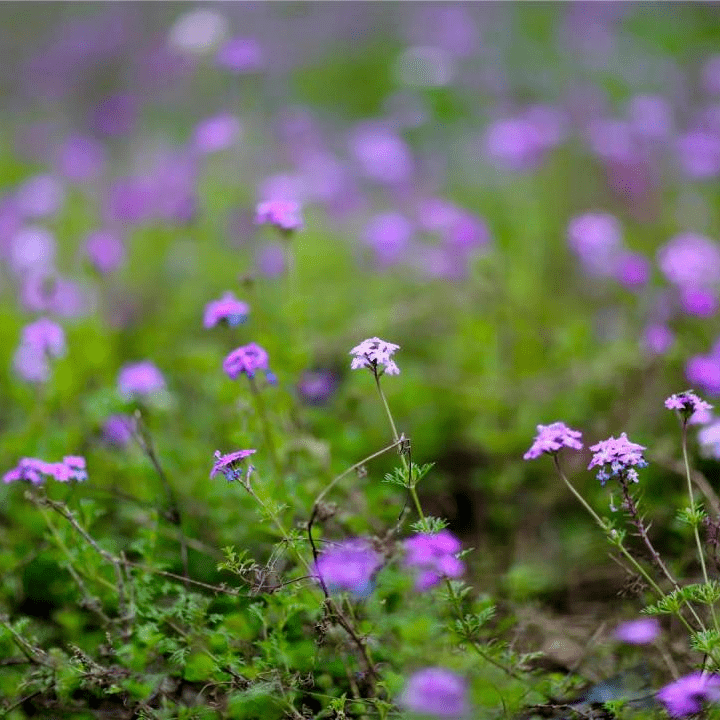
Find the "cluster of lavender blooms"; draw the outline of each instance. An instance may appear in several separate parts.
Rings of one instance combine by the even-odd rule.
[[[249,308],[247,304],[237,299],[233,293],[228,290],[220,299],[209,302],[205,307],[203,319],[203,326],[207,329],[214,327],[219,324],[224,322],[231,327],[244,323],[249,315]]]
[[[372,590],[372,578],[382,565],[382,557],[373,547],[370,541],[363,538],[350,538],[327,548],[319,555],[315,568],[318,578],[330,592],[337,591],[346,591],[359,598],[367,597]]]
[[[402,707],[409,711],[442,718],[459,718],[465,716],[469,709],[467,684],[461,676],[447,669],[438,667],[429,667],[412,674],[407,681],[399,702]]]
[[[86,462],[83,456],[65,456],[61,462],[48,462],[35,458],[23,458],[19,461],[17,466],[4,474],[3,478],[4,484],[18,481],[27,481],[35,485],[43,484],[48,477],[60,482],[81,481],[87,480]]]
[[[596,476],[603,486],[612,476],[638,483],[639,479],[636,468],[642,468],[648,466],[643,454],[645,447],[632,442],[627,438],[627,434],[623,432],[619,438],[611,437],[588,448],[595,453],[587,469],[600,468]]]
[[[255,343],[248,344],[237,348],[227,355],[223,362],[223,370],[231,380],[236,380],[242,373],[252,380],[259,371],[263,371],[268,382],[273,385],[276,381],[275,376],[269,368],[269,359],[268,354],[262,347]]]
[[[354,356],[351,362],[351,369],[369,368],[377,378],[382,374],[397,375],[400,371],[392,356],[400,346],[395,344],[386,342],[377,337],[373,337],[365,340],[351,350],[350,354]]]
[[[567,447],[578,450],[584,447],[580,441],[583,433],[571,429],[561,422],[556,422],[546,426],[542,425],[537,426],[538,433],[531,447],[523,456],[525,460],[534,459],[545,453],[556,453],[563,447]]]
[[[436,585],[447,577],[452,579],[461,577],[465,571],[464,563],[456,557],[462,546],[459,540],[446,529],[434,534],[419,534],[406,540],[404,544],[405,552],[405,566],[415,571],[415,588],[420,591],[426,590]]]

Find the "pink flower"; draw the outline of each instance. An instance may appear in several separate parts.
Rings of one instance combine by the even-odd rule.
[[[223,369],[231,380],[237,379],[239,375],[244,374],[250,379],[254,378],[255,374],[259,370],[265,371],[268,382],[272,383],[275,381],[274,376],[270,371],[268,365],[268,354],[263,348],[255,343],[251,343],[247,345],[239,347],[226,356],[223,362]]]
[[[595,453],[587,468],[600,467],[597,477],[603,485],[612,476],[623,476],[634,482],[638,482],[638,476],[635,467],[643,467],[648,466],[642,453],[646,448],[629,440],[625,432],[618,438],[611,437],[588,448]]]
[[[3,477],[4,483],[20,481],[28,481],[34,484],[42,484],[46,476],[54,479],[59,482],[80,481],[87,480],[87,475],[85,458],[81,456],[64,456],[63,461],[53,463],[34,458],[22,458],[16,467],[7,472]]]
[[[712,405],[700,399],[692,390],[689,390],[678,394],[674,394],[665,400],[664,406],[668,409],[673,409],[678,410],[683,420],[686,421],[697,412],[706,413],[713,409]]]

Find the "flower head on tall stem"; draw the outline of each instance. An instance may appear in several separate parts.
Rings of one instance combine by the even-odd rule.
[[[714,408],[713,406],[700,398],[691,390],[672,395],[666,399],[664,404],[667,409],[673,409],[677,410],[684,424],[687,423],[690,418],[697,413],[707,413]]]
[[[206,329],[211,328],[223,322],[232,327],[241,324],[246,320],[249,313],[249,308],[247,304],[237,299],[232,292],[226,292],[220,299],[209,302],[205,307],[204,313],[203,324]]]
[[[622,476],[633,482],[639,482],[636,467],[642,468],[648,466],[642,452],[647,448],[628,440],[626,433],[622,433],[619,438],[611,437],[594,445],[589,448],[594,454],[588,468],[600,467],[597,476],[603,486],[610,477]]]
[[[262,202],[257,205],[256,210],[255,222],[259,225],[264,224],[272,225],[285,235],[289,235],[303,227],[303,220],[300,205],[295,202],[282,200],[270,200],[272,201]]]
[[[268,362],[269,362],[268,354],[265,349],[255,343],[251,343],[247,345],[239,347],[227,355],[223,362],[223,369],[231,380],[236,380],[241,374],[245,374],[250,380],[254,379],[255,375],[259,370],[264,371],[269,382],[273,383],[275,378],[269,368]]]
[[[465,569],[464,563],[456,557],[462,546],[459,540],[447,530],[442,530],[435,534],[419,534],[405,541],[404,545],[406,550],[405,565],[416,571],[415,586],[417,590],[426,590],[437,584],[444,578],[458,578],[464,573]]]
[[[44,484],[45,478],[49,477],[59,482],[80,481],[87,480],[86,462],[83,456],[65,456],[61,462],[47,462],[37,458],[22,458],[16,467],[7,472],[2,478],[5,483],[20,481],[28,481],[36,485]]]
[[[365,340],[351,350],[349,354],[354,356],[351,363],[351,369],[369,368],[377,378],[382,374],[397,375],[400,371],[395,362],[391,359],[396,350],[401,346],[384,341],[377,337],[373,337]]]
[[[223,474],[230,483],[241,478],[243,473],[240,468],[240,464],[242,460],[255,453],[256,449],[246,449],[223,455],[219,450],[215,452],[214,457],[216,459],[210,474],[211,480],[219,473]]]
[[[544,453],[551,454],[556,453],[563,447],[567,447],[579,450],[584,446],[580,440],[582,433],[571,429],[561,422],[556,422],[546,426],[540,425],[536,426],[538,432],[531,447],[522,457],[526,460],[535,459]]]

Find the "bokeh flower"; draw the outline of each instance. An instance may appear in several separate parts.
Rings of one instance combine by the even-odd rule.
[[[233,293],[228,290],[220,299],[209,302],[205,307],[203,323],[205,328],[211,328],[223,322],[232,327],[245,322],[249,313],[249,306],[245,303],[237,299]]]
[[[466,681],[459,675],[449,670],[438,667],[429,667],[415,673],[408,678],[400,700],[400,705],[407,710],[417,713],[434,716],[440,718],[457,718],[466,714],[468,710],[468,693]]]
[[[420,590],[426,590],[437,584],[444,578],[458,578],[464,573],[465,569],[464,563],[455,556],[462,548],[460,541],[449,531],[445,529],[433,534],[419,534],[407,539],[404,543],[406,554],[404,560],[405,566],[415,571],[415,589]]]
[[[148,396],[165,389],[165,381],[161,372],[152,362],[143,361],[126,365],[121,369],[118,378],[118,387],[121,394],[127,398]]]
[[[116,233],[108,231],[97,231],[92,233],[86,238],[85,245],[85,251],[93,267],[101,274],[106,274],[113,271],[119,267],[123,261],[125,256],[125,250],[123,242]]]
[[[61,326],[46,318],[41,318],[23,327],[21,341],[13,356],[13,366],[18,375],[29,382],[40,383],[47,381],[50,374],[50,359],[62,357],[66,353],[65,335]]]
[[[351,350],[349,354],[354,356],[351,362],[351,369],[369,368],[376,375],[382,373],[390,375],[397,375],[400,371],[395,362],[391,359],[396,350],[401,346],[383,341],[377,337],[373,337],[365,340]]]
[[[223,474],[230,483],[241,478],[242,474],[239,463],[257,451],[254,449],[246,449],[223,455],[218,449],[214,455],[216,460],[210,473],[210,479],[214,478],[218,473]]]
[[[647,467],[647,463],[643,456],[644,446],[631,442],[624,431],[619,438],[611,437],[588,448],[594,453],[588,468],[600,467],[597,476],[603,486],[610,477],[623,477],[633,482],[638,482],[637,468]]]
[[[108,445],[119,447],[124,447],[132,440],[135,421],[130,415],[122,414],[113,414],[106,418],[102,428],[102,439]]]
[[[705,675],[699,671],[691,674],[684,676],[662,688],[656,695],[657,699],[664,705],[669,715],[673,717],[682,717],[692,714],[701,712],[703,701],[720,702],[720,675]]]
[[[556,422],[547,426],[539,425],[536,427],[538,432],[531,447],[522,457],[526,460],[535,459],[544,453],[552,454],[557,452],[563,447],[567,447],[578,450],[583,448],[583,444],[579,441],[583,434],[579,431],[573,430],[561,422]]]
[[[259,203],[256,209],[255,224],[268,224],[275,227],[285,234],[289,234],[302,228],[303,222],[300,205],[295,202],[284,200],[273,200]]]
[[[316,571],[329,591],[347,591],[358,597],[365,597],[370,593],[372,586],[372,578],[382,563],[382,556],[373,549],[371,544],[368,540],[361,538],[352,538],[327,547],[319,556],[316,563]]]
[[[640,645],[652,643],[660,632],[660,622],[655,618],[640,618],[635,620],[621,623],[615,630],[614,635],[616,639],[629,644]]]

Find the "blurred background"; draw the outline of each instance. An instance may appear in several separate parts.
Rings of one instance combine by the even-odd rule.
[[[9,469],[25,454],[51,458],[84,452],[91,472],[87,493],[128,493],[152,504],[159,490],[148,460],[108,429],[108,419],[124,409],[117,392],[117,374],[128,362],[151,361],[161,370],[168,388],[147,417],[159,453],[183,500],[190,533],[211,547],[253,540],[243,499],[229,504],[225,485],[206,481],[213,452],[260,443],[246,389],[229,381],[220,368],[224,355],[236,345],[256,341],[268,350],[278,385],[265,393],[290,468],[283,491],[303,508],[335,473],[387,444],[391,438],[369,374],[349,373],[349,348],[374,335],[402,346],[396,357],[402,373],[383,381],[400,430],[411,438],[414,460],[437,463],[423,485],[423,500],[472,548],[476,584],[566,610],[590,598],[614,598],[625,580],[577,503],[555,477],[550,459],[523,462],[537,425],[561,420],[583,432],[586,445],[622,432],[649,448],[642,497],[660,544],[685,561],[692,544],[671,510],[683,495],[677,420],[661,404],[666,396],[691,387],[711,401],[720,395],[720,350],[717,314],[720,284],[720,9],[713,4],[581,3],[137,3],[7,3],[0,5],[2,115],[0,131],[0,461]],[[384,457],[339,498],[347,532],[378,531],[398,517],[397,490],[380,482],[395,461]],[[54,318],[66,332],[66,353],[49,367],[28,356],[22,327],[41,316]],[[229,289],[251,306],[249,322],[223,335],[202,329],[203,307]],[[305,225],[290,241],[253,221],[257,202],[290,200],[301,204]],[[611,514],[609,494],[586,469],[589,454],[567,457],[568,471],[601,514]],[[0,487],[0,512],[9,540],[30,546],[18,496]],[[707,503],[716,503],[718,441],[698,446],[692,430],[693,457],[704,474]],[[138,515],[112,505],[107,526],[132,538]],[[214,563],[194,553],[195,574],[213,576]]]

